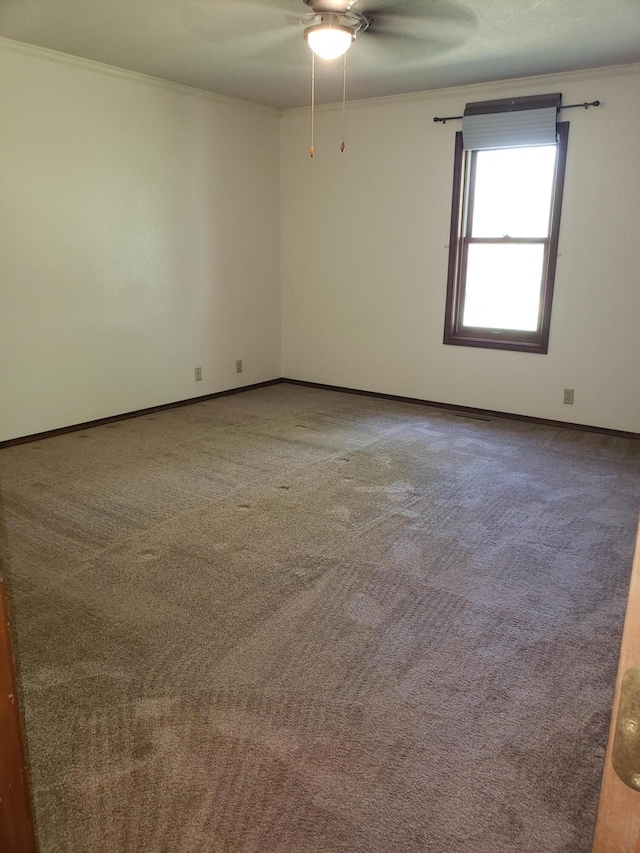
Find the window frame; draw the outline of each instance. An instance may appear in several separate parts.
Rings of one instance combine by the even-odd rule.
[[[456,133],[452,206],[444,336],[443,343],[457,345],[546,354],[548,349],[552,302],[556,268],[569,127],[569,122],[560,122],[557,126],[558,136],[556,161],[550,215],[550,228],[547,238],[470,238],[474,195],[477,152],[464,150],[461,131]],[[463,326],[462,320],[464,309],[466,266],[469,243],[511,244],[544,243],[543,271],[537,330],[531,331]]]

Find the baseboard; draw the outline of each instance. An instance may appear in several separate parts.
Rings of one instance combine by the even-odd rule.
[[[38,433],[7,440],[0,441],[0,449],[11,446],[30,442],[149,414],[283,383],[325,390],[358,395],[443,409],[478,419],[501,418],[547,426],[590,432],[624,438],[640,440],[640,433],[535,417],[493,410],[483,409],[417,398],[288,378],[282,377],[275,379],[201,396],[159,405]]]
[[[0,580],[0,849],[5,853],[36,853],[37,849],[29,791],[18,701],[15,667],[9,629],[5,584]]]
[[[116,415],[93,420],[11,439],[0,441],[0,449],[43,439],[120,421],[209,400],[232,395],[280,383],[281,378],[275,379],[200,396],[163,404]]]
[[[617,430],[594,426],[528,416],[492,410],[483,409],[410,397],[357,389],[320,383],[311,382],[283,377],[280,381],[290,384],[364,396],[443,409],[481,419],[494,418],[501,418],[542,425],[596,433],[618,437],[640,440],[640,433]]]

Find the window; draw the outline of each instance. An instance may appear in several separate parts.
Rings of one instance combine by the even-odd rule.
[[[461,132],[456,135],[454,182],[444,343],[542,353],[547,353],[564,173],[569,125],[565,122],[558,124],[558,143],[549,145],[464,151]]]

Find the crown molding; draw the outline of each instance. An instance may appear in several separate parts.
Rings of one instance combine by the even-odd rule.
[[[252,110],[276,116],[280,115],[280,110],[272,107],[226,96],[156,77],[118,67],[30,44],[0,37],[0,49],[84,70],[89,72],[128,80],[185,95],[202,99],[225,106]]]
[[[483,82],[427,89],[412,93],[389,95],[366,99],[353,100],[349,102],[349,109],[364,108],[387,103],[401,103],[424,102],[449,98],[462,91],[480,95],[488,93],[499,93],[503,90],[535,85],[555,87],[570,82],[585,82],[610,78],[635,76],[640,75],[640,63],[625,64],[512,78],[506,78]],[[121,78],[206,100],[223,105],[258,111],[269,115],[285,117],[308,111],[309,105],[281,110],[253,102],[234,98],[137,72],[30,44],[0,37],[0,49],[66,65],[99,74]],[[332,111],[342,106],[338,103],[316,105],[316,112]]]
[[[480,95],[486,94],[495,97],[508,89],[506,96],[513,93],[513,89],[537,86],[556,87],[572,82],[588,82],[612,78],[640,76],[640,63],[627,64],[521,77],[501,79],[479,83],[463,84],[448,87],[428,89],[410,93],[384,96],[367,99],[353,100],[348,102],[349,109],[365,108],[388,103],[431,103],[435,100],[445,100],[464,92]],[[315,106],[316,112],[331,111],[343,108],[340,102]],[[280,111],[283,117],[309,111],[308,105]],[[592,97],[597,98],[598,92]]]

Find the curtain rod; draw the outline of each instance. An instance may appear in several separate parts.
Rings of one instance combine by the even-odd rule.
[[[573,104],[559,107],[562,109],[568,109],[582,107],[586,110],[591,106],[596,107],[600,106],[600,102],[601,101],[597,100],[592,102],[586,102],[577,104]],[[439,117],[435,116],[433,120],[435,123],[440,122],[444,124],[448,121],[455,120],[462,120],[463,116],[459,116]]]

